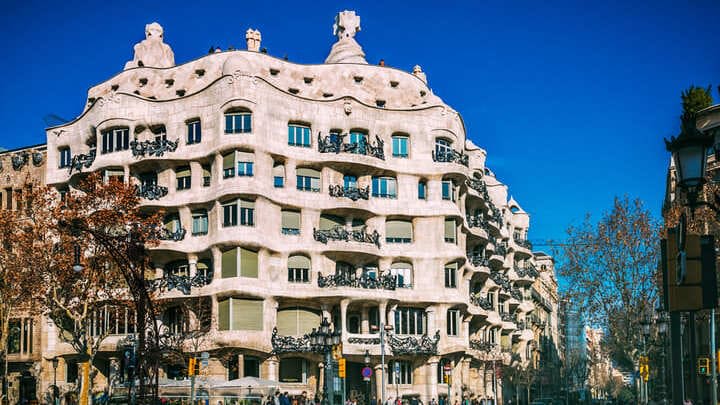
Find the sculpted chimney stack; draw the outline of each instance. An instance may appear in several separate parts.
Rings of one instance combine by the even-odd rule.
[[[260,50],[261,38],[261,34],[259,30],[254,30],[251,28],[246,31],[246,36],[247,50],[257,52]]]

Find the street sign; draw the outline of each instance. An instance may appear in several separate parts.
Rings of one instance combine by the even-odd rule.
[[[207,352],[202,352],[201,355],[201,363],[203,367],[208,367],[209,365],[209,353]]]
[[[372,375],[372,370],[371,368],[366,366],[362,369],[361,373],[364,378],[368,378],[369,379]]]
[[[450,374],[452,370],[452,368],[450,364],[445,364],[443,368],[445,373],[448,374]]]
[[[400,363],[396,361],[394,363],[394,369],[396,374],[399,375],[400,371]]]
[[[344,358],[340,358],[338,361],[338,376],[341,378],[345,378],[346,376],[346,359]]]

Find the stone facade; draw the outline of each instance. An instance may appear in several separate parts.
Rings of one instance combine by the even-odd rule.
[[[83,172],[98,171],[137,185],[146,207],[165,210],[171,236],[151,250],[157,278],[173,276],[203,281],[186,293],[174,289],[163,294],[164,302],[206,301],[209,327],[194,349],[211,353],[204,377],[225,380],[251,376],[278,382],[280,390],[317,393],[323,388],[322,355],[302,349],[302,337],[326,318],[341,332],[342,354],[348,361],[347,392],[363,403],[382,396],[379,330],[388,325],[386,396],[419,396],[425,402],[449,394],[453,402],[467,396],[486,400],[503,391],[493,369],[516,360],[529,365],[538,336],[557,334],[557,296],[552,266],[538,270],[538,263],[553,263],[546,254],[537,260],[527,239],[529,216],[507,193],[507,189],[485,165],[486,152],[468,140],[461,116],[432,92],[419,65],[410,73],[389,67],[368,65],[354,36],[359,30],[359,17],[349,11],[338,14],[335,30],[338,40],[324,65],[299,65],[259,52],[261,36],[255,29],[247,32],[249,51],[216,52],[176,67],[160,25],[147,25],[147,39],[135,47],[135,57],[120,74],[90,89],[84,112],[72,122],[48,129],[46,183],[64,189]],[[119,364],[118,343],[127,331],[116,324],[117,335],[110,335],[97,358],[96,390],[116,380]],[[58,381],[68,381],[75,353],[57,337],[42,344],[43,358],[61,357]],[[203,315],[192,311],[178,318],[170,304],[160,320],[170,331],[197,327]],[[543,329],[533,322],[539,303],[533,292],[552,302],[544,311],[547,321]],[[359,375],[367,352],[374,375],[369,387]],[[45,360],[40,391],[48,388],[52,366]],[[182,376],[184,368],[167,364],[163,370],[164,377]],[[58,336],[51,324],[46,335]],[[442,375],[448,368],[451,385]]]

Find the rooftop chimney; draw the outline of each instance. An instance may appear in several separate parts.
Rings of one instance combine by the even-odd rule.
[[[261,38],[261,34],[259,30],[254,30],[251,28],[246,31],[247,50],[257,52],[260,50]]]

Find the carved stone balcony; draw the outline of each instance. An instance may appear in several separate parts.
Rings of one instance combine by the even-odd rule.
[[[493,343],[482,340],[476,339],[472,339],[469,343],[470,348],[472,349],[489,353],[491,352],[498,347],[496,343]]]
[[[426,333],[420,337],[408,336],[402,336],[388,333],[388,343],[393,352],[393,355],[434,355],[438,354],[437,347],[440,338],[439,329],[433,337],[429,337]]]
[[[353,143],[344,143],[343,141],[347,134],[332,134],[324,137],[318,132],[318,151],[321,153],[350,153],[371,156],[383,160],[385,159],[384,152],[384,141],[380,137],[376,135],[376,141],[374,145],[367,142]]]
[[[161,228],[159,232],[158,239],[160,240],[175,241],[179,241],[183,240],[186,234],[186,230],[183,228],[179,228],[175,231],[171,231],[166,228]]]
[[[364,243],[370,243],[376,245],[376,247],[380,248],[380,235],[376,230],[371,233],[368,233],[365,226],[358,230],[351,230],[349,231],[345,228],[341,226],[337,226],[328,230],[323,230],[313,229],[313,236],[316,241],[326,244],[329,240],[346,241],[352,241]]]
[[[168,187],[160,186],[156,184],[143,184],[136,186],[136,194],[140,197],[149,200],[158,200],[168,194]]]
[[[510,291],[510,296],[518,301],[523,301],[523,297],[522,293],[519,289],[515,288],[512,288]]]
[[[486,297],[482,297],[479,293],[475,294],[476,293],[471,293],[470,296],[470,302],[475,305],[485,310],[492,310],[493,308],[493,304],[491,300],[490,299]]]
[[[347,187],[340,185],[329,185],[329,192],[330,196],[335,197],[346,197],[353,201],[356,201],[360,199],[369,200],[370,187],[368,186],[364,188],[351,187]]]
[[[461,152],[456,151],[452,149],[448,149],[439,152],[437,151],[433,151],[432,154],[433,161],[438,162],[454,162],[465,166],[469,166],[469,156]]]
[[[318,276],[318,286],[322,288],[343,287],[370,289],[396,290],[396,276],[389,273],[382,274],[376,277],[372,277],[364,274],[359,277],[355,277],[343,273],[324,276],[320,273]]]
[[[151,156],[160,157],[169,152],[174,152],[177,148],[180,140],[170,141],[166,139],[162,139],[142,141],[140,142],[135,139],[130,142],[130,148],[134,157],[138,157]]]
[[[89,168],[95,160],[96,154],[96,149],[91,149],[88,154],[82,154],[74,155],[71,160],[71,163],[69,167],[70,175],[74,171],[81,172],[83,168]]]

